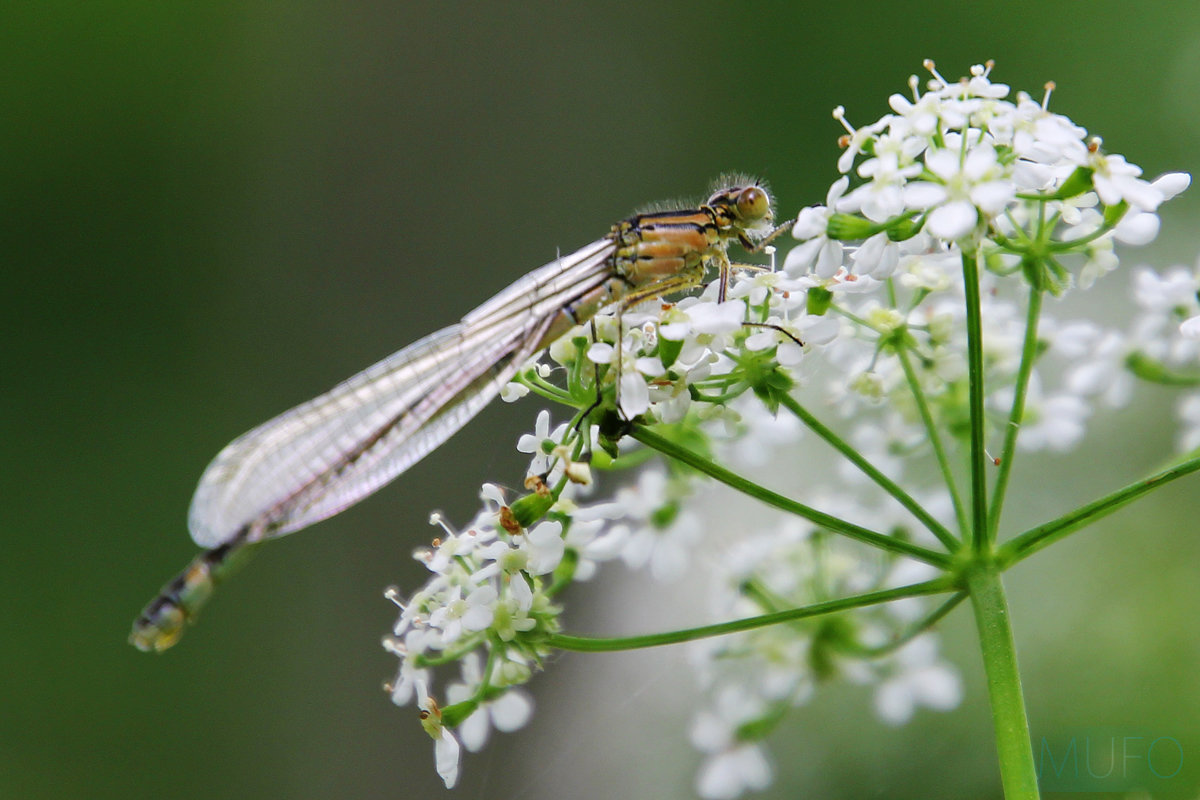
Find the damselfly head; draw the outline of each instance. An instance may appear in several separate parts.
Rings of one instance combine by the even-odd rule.
[[[749,180],[732,185],[726,185],[716,190],[708,200],[707,205],[716,212],[725,227],[751,231],[769,226],[773,220],[772,198],[767,188],[757,181]]]

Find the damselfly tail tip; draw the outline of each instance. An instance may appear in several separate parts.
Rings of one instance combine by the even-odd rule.
[[[194,621],[200,608],[206,603],[212,593],[214,585],[214,566],[220,563],[219,558],[225,555],[224,551],[209,550],[200,554],[180,573],[164,586],[158,595],[146,607],[134,622],[129,639],[130,643],[144,652],[162,652],[173,646],[182,636],[188,624]]]
[[[173,646],[182,636],[188,621],[187,613],[176,603],[169,598],[161,596],[153,601],[134,622],[128,641],[139,650],[143,652],[163,652]]]

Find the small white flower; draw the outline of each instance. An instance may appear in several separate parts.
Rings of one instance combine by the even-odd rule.
[[[562,524],[557,521],[542,521],[524,534],[520,549],[529,556],[525,570],[532,575],[540,575],[552,572],[558,565],[565,551],[565,543],[562,536]]]
[[[905,202],[911,209],[930,210],[926,228],[931,235],[947,241],[955,241],[968,235],[974,228],[981,214],[988,218],[996,216],[1013,200],[1016,190],[1011,181],[1003,179],[994,148],[986,141],[977,142],[968,148],[964,157],[960,153],[961,135],[947,136],[946,148],[927,151],[925,155],[927,167],[942,183],[920,182],[910,184],[905,190]]]
[[[619,404],[622,412],[629,420],[644,413],[650,408],[647,378],[655,378],[663,374],[665,370],[659,359],[637,355],[642,334],[640,330],[634,329],[619,348],[605,342],[594,342],[587,351],[587,358],[596,364],[609,364],[620,373],[619,392]]]
[[[1124,157],[1118,154],[1104,154],[1097,150],[1090,159],[1094,172],[1092,178],[1097,193],[1101,201],[1108,206],[1117,205],[1123,201],[1128,203],[1133,208],[1145,211],[1155,211],[1164,198],[1164,194],[1162,190],[1139,177],[1142,172],[1141,168],[1126,161]],[[1173,180],[1166,184],[1169,188],[1177,182]]]
[[[598,568],[598,564],[619,557],[628,535],[628,528],[621,526],[607,527],[607,520],[599,517],[589,517],[590,509],[582,508],[576,512],[565,540],[566,546],[577,553],[579,559],[575,569],[575,579],[581,581],[591,580]]]
[[[512,403],[529,394],[529,389],[525,384],[514,381],[505,385],[500,392],[500,398],[503,402]]]
[[[892,725],[904,724],[910,720],[917,707],[924,706],[940,711],[948,711],[958,706],[962,698],[962,686],[957,672],[938,660],[936,644],[931,634],[912,640],[895,654],[895,673],[881,682],[875,691],[875,708],[881,719]]]
[[[708,800],[733,800],[748,791],[760,791],[769,786],[773,776],[773,772],[760,744],[745,744],[711,755],[703,764],[696,780],[696,792]]]
[[[858,174],[870,181],[851,191],[839,205],[841,211],[860,211],[866,219],[876,222],[885,222],[904,212],[904,192],[907,182],[921,173],[920,164],[905,162],[902,157],[905,149],[905,140],[885,135],[878,143],[875,156],[859,165]]]
[[[839,201],[849,184],[849,179],[844,176],[833,183],[828,192],[825,205],[806,208],[801,211],[792,230],[793,236],[805,242],[789,251],[783,266],[784,273],[795,276],[811,270],[824,279],[832,277],[843,264],[843,244],[827,236],[828,221],[836,211]]]
[[[501,732],[512,732],[525,726],[532,716],[533,702],[527,693],[518,689],[509,689],[493,700],[481,702],[476,710],[459,724],[455,732],[469,752],[479,752],[486,744],[492,727]],[[482,681],[481,659],[478,653],[472,653],[462,660],[463,681],[449,684],[446,689],[447,700],[452,704],[466,701],[474,697]]]
[[[843,140],[845,150],[839,158],[837,164],[839,172],[846,173],[850,171],[857,156],[862,152],[862,148],[889,125],[890,117],[885,117],[873,124],[856,129],[846,121],[843,107],[839,106],[834,109],[833,116],[847,129],[848,135]],[[831,208],[835,203],[827,203]]]
[[[534,433],[530,434],[524,434],[519,438],[516,448],[518,452],[534,455],[527,473],[533,475],[542,474],[546,472],[549,466],[550,455],[544,447],[544,443],[552,438],[550,427],[550,416],[548,410],[541,410],[536,417]]]
[[[1197,307],[1197,280],[1191,271],[1179,266],[1161,274],[1145,267],[1134,272],[1134,296],[1140,308],[1159,313],[1168,313],[1177,308],[1188,308]]]
[[[900,255],[900,247],[896,242],[892,242],[885,231],[872,236],[864,241],[854,252],[851,257],[856,273],[863,274],[879,279],[887,278],[894,273],[899,263]]]

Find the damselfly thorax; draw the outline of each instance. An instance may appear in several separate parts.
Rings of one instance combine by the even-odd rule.
[[[772,201],[765,187],[750,179],[728,180],[697,207],[642,213],[615,224],[603,238],[530,272],[449,327],[425,337],[341,383],[328,392],[278,416],[243,435],[222,450],[204,472],[188,512],[191,537],[206,550],[168,584],[135,621],[130,641],[140,649],[162,651],[176,642],[211,593],[250,546],[306,527],[359,501],[401,474],[473,418],[538,352],[609,305],[625,306],[701,285],[712,267],[719,271],[723,289],[730,265],[726,248],[735,241],[751,252],[761,248],[783,229],[772,229]]]

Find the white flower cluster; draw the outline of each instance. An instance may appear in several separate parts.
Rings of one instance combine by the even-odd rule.
[[[693,744],[706,755],[696,779],[697,792],[704,798],[733,798],[748,790],[765,788],[772,771],[762,738],[785,719],[787,710],[805,704],[820,685],[836,677],[858,684],[874,686],[876,712],[889,724],[907,723],[918,705],[945,711],[958,705],[962,688],[956,670],[939,659],[934,633],[904,637],[903,631],[922,617],[925,603],[913,598],[863,609],[851,616],[820,617],[699,642],[692,650],[692,663],[708,702],[695,715],[690,733]],[[933,577],[933,568],[910,561],[878,558],[861,546],[848,545],[808,524],[790,518],[776,528],[753,533],[730,545],[722,555],[722,581],[712,593],[713,615],[720,619],[740,619],[802,606],[835,597],[907,585]]]
[[[751,471],[775,458],[799,436],[803,409],[811,409],[879,475],[839,458],[836,469],[800,465],[808,505],[933,548],[966,531],[962,502],[944,484],[948,451],[964,448],[968,433],[967,265],[978,267],[988,445],[1000,449],[1018,390],[1025,393],[1017,443],[1023,450],[1065,450],[1079,444],[1096,407],[1128,403],[1136,377],[1200,388],[1200,375],[1187,375],[1200,357],[1200,274],[1185,270],[1136,273],[1134,295],[1142,313],[1128,332],[1087,320],[1054,320],[1030,299],[1088,286],[1115,266],[1114,243],[1143,244],[1158,232],[1158,205],[1187,186],[1188,176],[1174,173],[1148,183],[1122,156],[1103,154],[1098,139],[1030,97],[989,81],[990,65],[953,84],[935,73],[925,93],[891,97],[891,115],[849,132],[827,203],[801,211],[792,232],[803,242],[787,255],[783,270],[736,270],[723,303],[716,282],[696,296],[602,314],[549,347],[547,361],[523,372],[505,399],[532,392],[579,409],[603,393],[613,418],[666,429],[673,440]],[[545,411],[517,448],[531,457],[526,496],[508,506],[497,488],[484,487],[484,508],[470,526],[417,553],[433,576],[407,603],[386,646],[402,660],[391,694],[399,705],[415,700],[437,745],[439,771],[450,786],[457,775],[459,745],[477,749],[490,726],[509,731],[527,720],[531,707],[519,690],[547,654],[561,611],[551,600],[565,583],[589,579],[603,562],[618,560],[663,581],[707,568],[717,619],[739,619],[925,580],[931,568],[892,552],[869,557],[807,521],[708,536],[694,506],[696,472],[651,466],[609,500],[583,501],[580,486],[640,455],[611,460],[622,431],[604,431],[581,413],[555,428]],[[703,797],[730,798],[769,783],[772,771],[761,742],[786,709],[803,703],[818,684],[839,677],[874,687],[876,712],[886,723],[904,723],[918,707],[949,709],[960,700],[958,677],[938,656],[935,635],[925,630],[929,601],[914,598],[705,641],[695,658],[706,701],[693,726],[692,740],[707,755],[697,783]],[[900,482],[934,521],[921,524],[879,490],[888,479]],[[1184,448],[1200,446],[1199,390],[1182,402]],[[434,701],[433,666],[462,661],[462,679],[445,689],[446,707]]]
[[[1008,101],[1009,87],[989,81],[990,65],[973,67],[970,77],[956,83],[944,80],[927,63],[934,75],[924,95],[911,78],[912,97],[891,96],[892,113],[857,130],[849,125],[838,170],[846,174],[831,187],[826,205],[802,210],[793,232],[803,243],[788,254],[784,270],[799,279],[823,277],[846,321],[836,341],[822,353],[843,379],[825,380],[829,395],[842,415],[860,420],[851,441],[898,469],[901,461],[885,454],[920,452],[927,437],[911,385],[916,380],[935,420],[964,419],[966,373],[962,259],[977,258],[986,266],[981,291],[988,405],[998,429],[1011,405],[1027,323],[1022,309],[1029,280],[1057,295],[1074,285],[1084,288],[1117,265],[1113,241],[1144,245],[1158,232],[1157,206],[1186,188],[1191,178],[1175,172],[1150,182],[1140,179],[1141,170],[1118,155],[1106,155],[1084,129],[1046,107],[1023,93]],[[1089,321],[1057,322],[1043,315],[1037,334],[1040,353],[1029,388],[1019,446],[1025,450],[1067,450],[1080,442],[1096,401],[1111,407],[1125,403],[1132,383],[1124,361],[1133,348],[1127,334]],[[880,350],[893,334],[907,337],[912,356],[907,363]],[[1049,265],[1033,276],[1023,274],[1023,258],[1047,253]],[[1079,263],[1073,273],[1065,266],[1073,257]],[[860,181],[851,191],[850,174]]]
[[[805,345],[822,345],[838,331],[835,321],[805,313],[803,291],[815,283],[791,279],[779,272],[765,271],[734,277],[726,302],[718,302],[719,286],[712,282],[700,295],[683,298],[676,303],[658,303],[625,311],[620,317],[610,312],[595,317],[595,342],[590,329],[564,337],[549,347],[549,358],[569,372],[581,358],[620,378],[616,393],[621,414],[627,419],[642,417],[652,422],[679,423],[693,410],[708,419],[728,413],[722,404],[706,401],[706,395],[738,393],[747,389],[744,360],[758,358],[793,365],[800,362]]]
[[[1158,232],[1157,206],[1188,186],[1187,175],[1172,173],[1150,183],[1140,178],[1141,168],[1100,150],[1101,142],[1066,117],[1048,111],[1050,86],[1042,103],[1022,92],[1009,102],[1009,87],[989,81],[990,65],[972,67],[971,77],[958,82],[946,81],[926,62],[934,76],[922,96],[916,76],[910,80],[911,98],[893,94],[889,102],[893,113],[858,129],[845,122],[842,108],[834,113],[848,130],[838,168],[846,177],[834,183],[824,204],[801,212],[793,233],[806,243],[790,251],[784,268],[792,276],[812,272],[830,279],[845,266],[842,239],[865,239],[850,255],[849,271],[881,279],[893,274],[904,257],[927,256],[934,248],[949,251],[955,243],[972,252],[987,242],[1013,261],[1030,242],[1061,253],[1067,244],[1086,259],[1077,281],[1083,285],[1115,266],[1112,239],[1131,244],[1147,244]],[[837,215],[860,215],[847,231],[838,232]],[[851,173],[862,181],[849,192]],[[1109,208],[1119,210],[1116,221],[1106,217]]]
[[[483,747],[490,724],[504,731],[520,728],[532,713],[528,698],[512,689],[528,681],[536,664],[547,653],[539,642],[557,630],[557,608],[553,607],[543,579],[558,567],[565,551],[561,522],[544,520],[526,530],[515,521],[499,487],[485,485],[480,495],[485,507],[464,531],[456,531],[437,514],[430,521],[442,526],[446,536],[414,554],[433,574],[424,587],[405,602],[393,588],[387,594],[402,610],[391,635],[384,639],[384,647],[401,659],[397,678],[387,687],[394,703],[402,706],[414,701],[422,711],[426,726],[435,740],[438,770],[449,788],[457,780],[459,741],[450,728],[457,728],[469,750]],[[449,708],[439,708],[434,699],[432,665],[445,661],[462,661],[461,679],[446,689]],[[451,707],[457,711],[453,724],[442,724]]]

